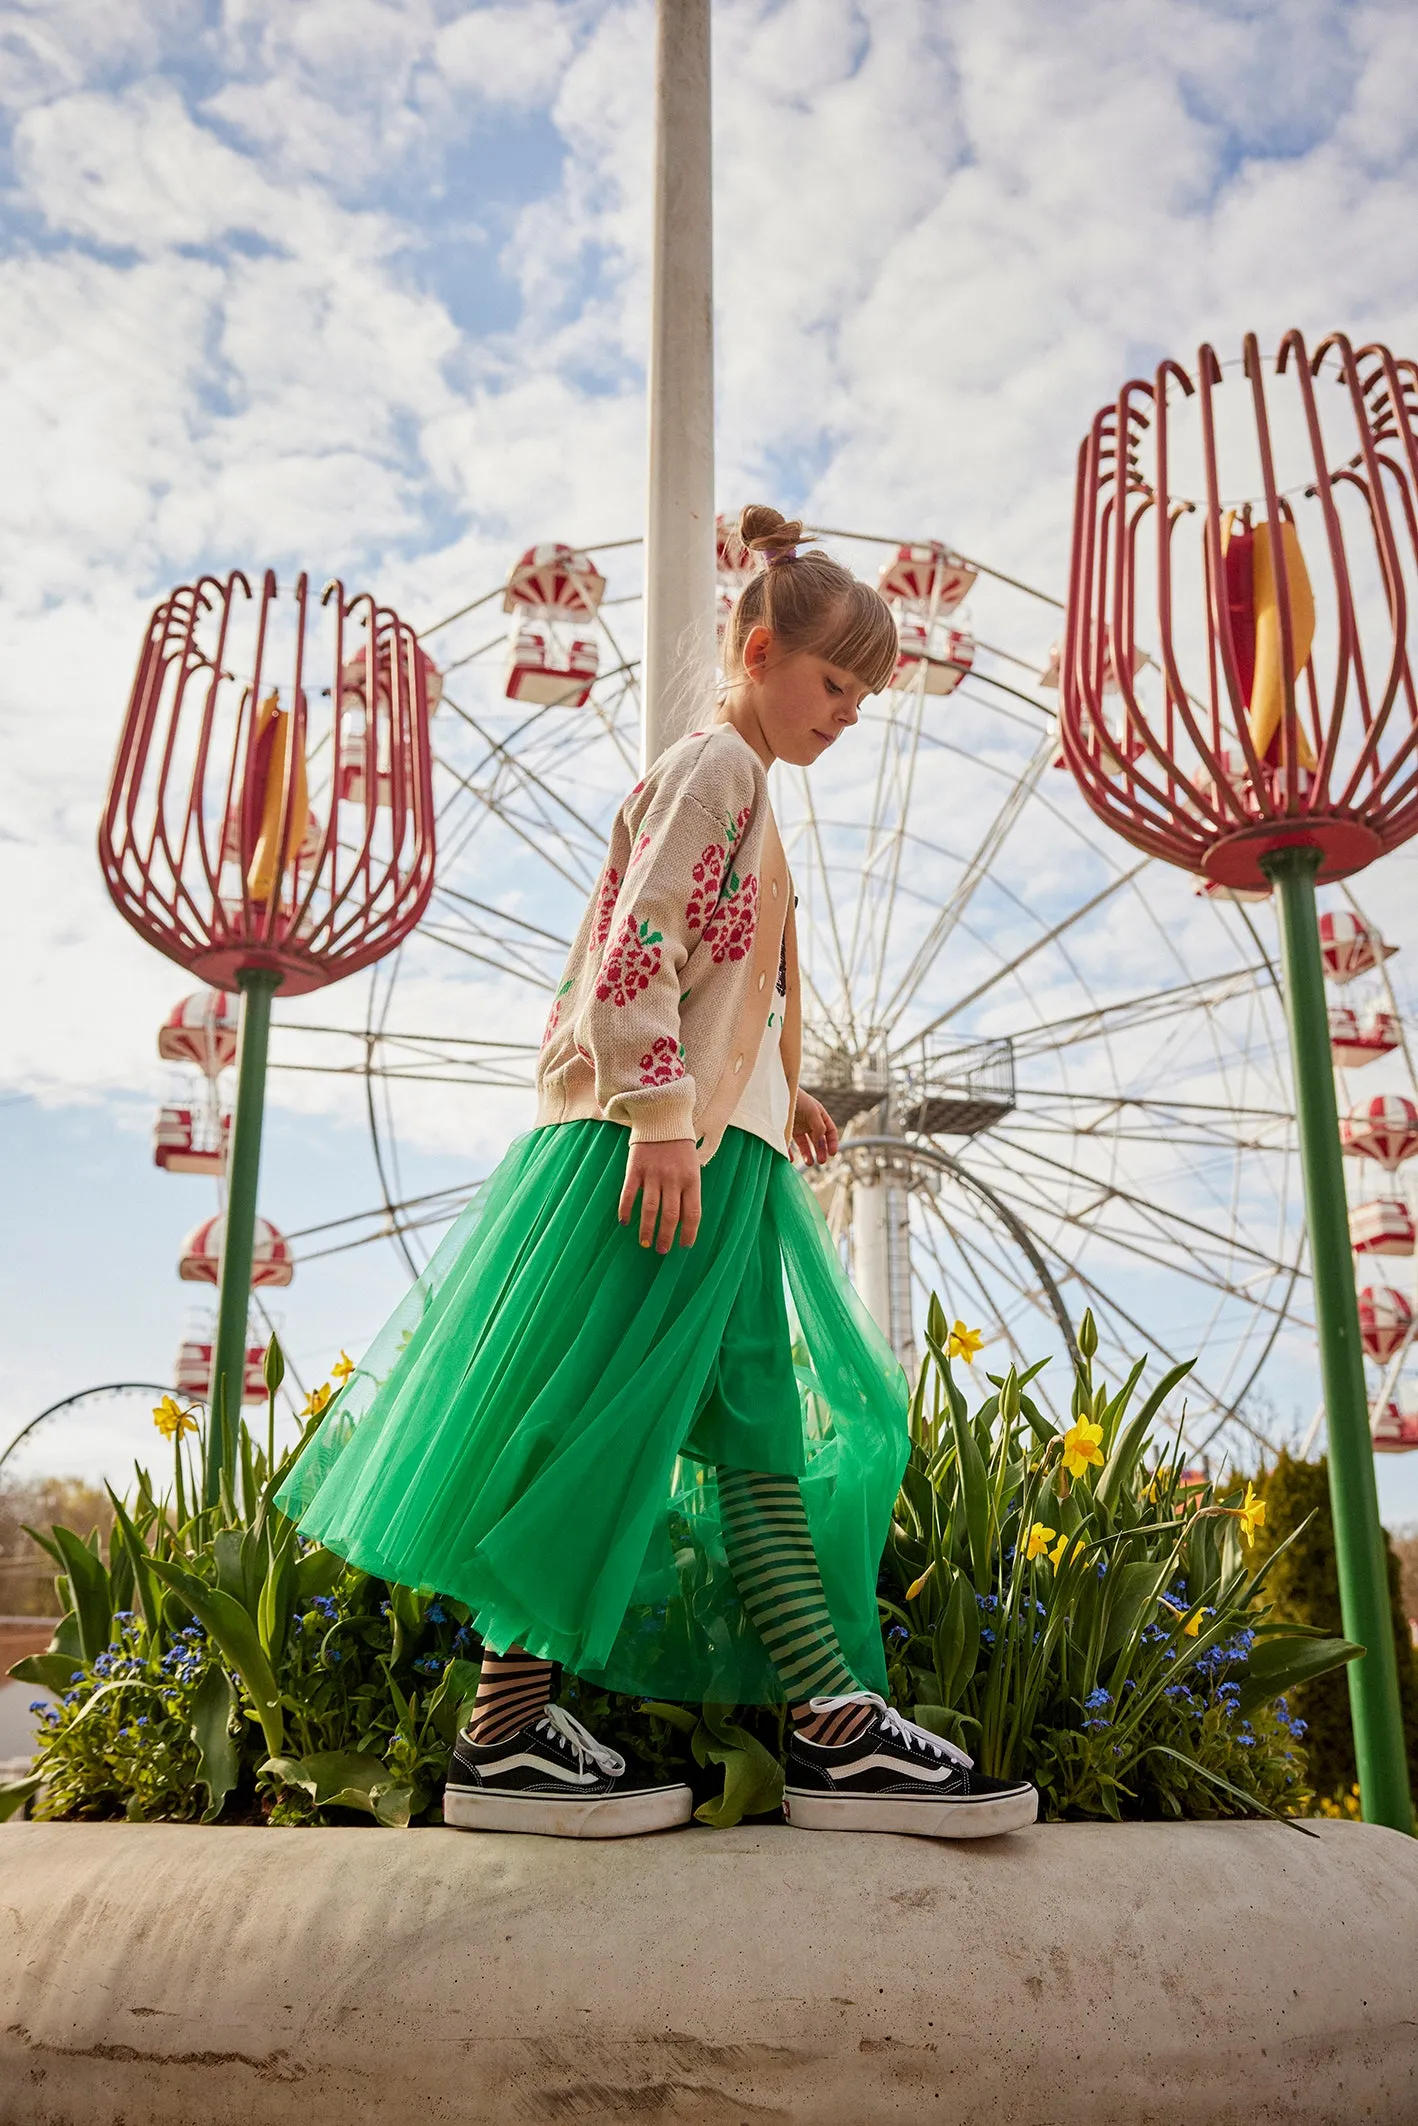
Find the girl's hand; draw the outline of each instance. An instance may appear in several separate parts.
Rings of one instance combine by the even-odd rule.
[[[831,1116],[822,1104],[812,1096],[799,1090],[794,1113],[792,1143],[806,1165],[821,1165],[838,1152],[839,1134]]]
[[[641,1197],[639,1244],[646,1249],[654,1244],[661,1255],[669,1253],[677,1224],[682,1247],[693,1246],[701,1220],[701,1169],[694,1140],[689,1138],[656,1143],[633,1143],[629,1146],[625,1180],[618,1208],[619,1223],[629,1224],[637,1194]]]

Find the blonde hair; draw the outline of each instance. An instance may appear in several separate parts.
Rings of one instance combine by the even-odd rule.
[[[804,534],[801,520],[789,520],[767,505],[749,505],[740,515],[737,533],[746,548],[765,557],[767,564],[751,577],[730,611],[724,641],[724,666],[731,684],[743,671],[743,647],[755,626],[767,627],[787,652],[809,651],[854,674],[872,694],[887,686],[898,659],[898,635],[892,612],[878,592],[819,550],[796,552]]]

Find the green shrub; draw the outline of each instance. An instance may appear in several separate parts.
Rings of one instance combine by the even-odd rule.
[[[1256,1488],[1267,1504],[1267,1519],[1258,1541],[1262,1556],[1288,1541],[1284,1554],[1277,1558],[1268,1583],[1271,1597],[1286,1616],[1322,1632],[1337,1633],[1341,1628],[1339,1594],[1326,1460],[1304,1462],[1282,1452],[1273,1466],[1256,1477]],[[1296,1688],[1293,1708],[1308,1726],[1305,1740],[1310,1783],[1319,1798],[1342,1803],[1357,1779],[1346,1676],[1335,1670]],[[1411,1643],[1399,1561],[1392,1541],[1385,1537],[1401,1701],[1410,1777],[1418,1794],[1418,1666]]]

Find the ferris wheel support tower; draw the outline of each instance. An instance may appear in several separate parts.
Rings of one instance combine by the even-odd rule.
[[[641,754],[643,768],[687,729],[713,692],[715,665],[715,561],[711,79],[710,0],[658,0],[655,79],[651,326],[648,371],[648,476]]]

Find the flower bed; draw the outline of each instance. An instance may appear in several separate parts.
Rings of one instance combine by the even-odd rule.
[[[1134,1410],[1142,1365],[1115,1391],[1093,1378],[1092,1320],[1083,1319],[1070,1425],[1054,1427],[1028,1392],[1040,1368],[1000,1376],[972,1415],[954,1371],[976,1340],[933,1306],[911,1417],[911,1454],[881,1572],[881,1606],[893,1700],[914,1719],[964,1745],[988,1773],[1035,1779],[1047,1817],[1096,1818],[1289,1813],[1307,1804],[1300,1726],[1287,1712],[1283,1692],[1352,1658],[1359,1649],[1270,1615],[1263,1582],[1283,1547],[1254,1569],[1244,1555],[1265,1510],[1251,1489],[1221,1498],[1183,1473],[1179,1450],[1154,1456],[1151,1432],[1187,1368],[1174,1368]],[[289,1825],[360,1818],[390,1827],[440,1820],[437,1796],[463,1707],[476,1688],[478,1651],[463,1604],[374,1580],[302,1538],[272,1502],[287,1467],[243,1425],[219,1506],[192,1510],[191,1415],[165,1403],[157,1415],[173,1446],[172,1484],[161,1490],[144,1471],[116,1515],[109,1556],[61,1526],[40,1537],[58,1569],[66,1611],[50,1648],[11,1671],[62,1696],[44,1710],[33,1776],[0,1794],[0,1807],[54,1819],[197,1819]],[[721,1707],[643,1707],[571,1684],[564,1696],[581,1717],[657,1774],[689,1777],[704,1820],[722,1826],[776,1809],[781,1791],[779,1715]],[[267,1362],[272,1403],[282,1372],[274,1343]],[[311,1397],[313,1427],[327,1397]]]

